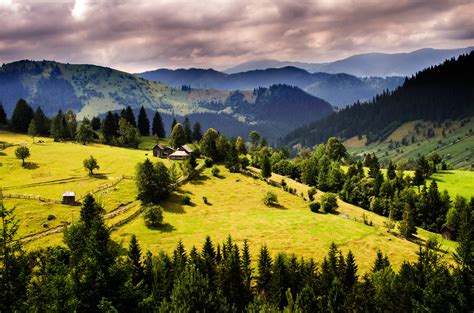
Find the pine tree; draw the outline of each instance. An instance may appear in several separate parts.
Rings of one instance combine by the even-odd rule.
[[[150,123],[145,110],[143,106],[142,106],[139,112],[138,119],[138,128],[142,136],[149,136],[150,134]]]
[[[343,282],[344,286],[347,292],[349,290],[354,286],[358,279],[357,272],[357,264],[351,251],[350,249],[346,257],[345,264],[346,264]]]
[[[94,131],[96,131],[100,130],[101,126],[101,121],[100,117],[96,116],[91,119],[91,126]]]
[[[240,136],[236,138],[235,147],[236,149],[238,154],[241,155],[245,155],[247,154],[247,150],[244,139]]]
[[[183,128],[186,140],[186,143],[190,143],[193,142],[193,138],[192,133],[190,122],[188,117],[185,117],[183,124]]]
[[[143,279],[144,275],[144,270],[141,261],[141,250],[137,240],[136,236],[133,234],[130,241],[128,252],[128,258],[130,259],[132,266],[131,274],[132,280],[132,285],[136,285]]]
[[[396,171],[395,173],[396,168],[392,161],[390,159],[387,169],[387,177],[391,180],[393,180],[396,176]]]
[[[409,238],[411,238],[413,234],[416,234],[416,228],[414,219],[412,211],[410,204],[406,203],[404,209],[403,215],[403,219],[399,224],[399,228],[401,235],[408,239]]]
[[[390,267],[390,263],[387,256],[384,256],[382,252],[379,250],[378,249],[376,259],[372,268],[372,272],[374,273],[383,269]]]
[[[201,140],[203,136],[200,123],[199,122],[195,122],[194,127],[193,125],[193,130],[192,135],[193,141],[198,142]]]
[[[107,115],[103,121],[102,127],[102,131],[104,138],[107,143],[111,143],[112,139],[117,136],[118,132],[118,121],[114,115],[111,111],[108,111]]]
[[[2,103],[0,101],[0,126],[6,126],[7,124],[7,116]]]
[[[30,124],[32,119],[34,118],[34,114],[33,110],[29,105],[24,99],[20,99],[17,103],[12,115],[11,120],[11,126],[13,131],[17,132],[26,133]]]
[[[246,303],[247,303],[251,302],[252,298],[252,280],[253,278],[252,273],[253,271],[251,263],[251,257],[247,240],[244,240],[242,252],[242,268],[244,288],[244,298]]]
[[[44,113],[41,107],[39,106],[38,106],[35,112],[34,121],[35,119],[38,134],[44,136],[48,135],[50,127],[50,122],[49,120]]]
[[[166,138],[166,134],[163,123],[162,118],[158,111],[156,111],[152,122],[152,135],[154,135],[158,137],[159,138]]]
[[[266,179],[270,177],[271,177],[272,172],[271,171],[271,165],[269,157],[267,153],[264,153],[263,156],[261,168],[261,174],[262,178]]]
[[[171,129],[170,133],[171,133],[177,123],[176,119],[173,115],[172,125],[171,123]]]
[[[275,259],[272,268],[272,278],[270,284],[270,288],[271,300],[277,307],[282,308],[286,305],[286,292],[289,287],[289,273],[286,258],[283,254],[279,253]]]
[[[124,118],[127,122],[129,122],[132,126],[137,127],[137,124],[133,111],[130,106],[127,106],[125,110],[124,108],[121,112],[120,117]]]
[[[34,139],[38,134],[38,133],[36,125],[35,119],[33,118],[30,123],[29,127],[28,128],[28,135],[32,137],[34,143]]]
[[[172,147],[176,149],[183,145],[187,143],[186,140],[186,135],[182,126],[179,122],[174,127],[170,135],[169,142]]]
[[[270,285],[272,278],[272,268],[273,262],[269,252],[265,245],[261,248],[258,260],[258,274],[256,278],[257,291],[264,296],[269,296],[270,289]]]

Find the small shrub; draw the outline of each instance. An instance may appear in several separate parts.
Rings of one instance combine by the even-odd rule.
[[[218,167],[214,166],[213,168],[212,166],[211,173],[212,175],[216,177],[219,176],[220,171]]]
[[[281,185],[283,189],[286,185],[287,187],[287,184],[285,180],[286,179],[281,179],[280,185]]]
[[[272,206],[278,204],[278,200],[276,195],[275,194],[271,192],[267,192],[264,197],[263,199],[263,203],[268,206]]]
[[[321,203],[316,201],[312,201],[314,202],[310,202],[309,205],[310,210],[315,213],[319,212],[319,211],[321,207]]]
[[[317,192],[316,188],[314,187],[310,187],[308,190],[308,197],[309,201],[313,201],[314,200],[314,196]]]
[[[47,220],[50,221],[56,219],[55,215],[51,214],[49,216],[48,214]]]
[[[209,168],[210,167],[213,165],[213,160],[210,158],[206,158],[205,161],[205,166]]]
[[[158,205],[149,205],[145,207],[143,214],[144,220],[147,227],[157,227],[161,225],[163,221],[163,218],[162,207]]]
[[[250,164],[249,159],[244,155],[240,155],[239,158],[239,162],[242,169],[246,169]]]
[[[321,208],[327,213],[332,213],[338,206],[337,202],[337,198],[336,194],[327,192],[329,193],[325,193],[321,198]]]
[[[210,204],[208,202],[208,198],[205,196],[201,197],[203,198],[203,202],[206,204]]]
[[[182,203],[185,205],[190,205],[191,203],[191,198],[188,194],[184,194],[182,198]]]

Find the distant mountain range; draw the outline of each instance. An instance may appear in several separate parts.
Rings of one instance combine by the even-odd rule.
[[[292,66],[307,70],[308,72],[343,73],[354,75],[360,77],[374,76],[378,77],[397,76],[410,76],[423,69],[443,62],[444,60],[464,54],[474,50],[474,46],[465,48],[453,49],[438,49],[426,48],[407,53],[396,53],[392,54],[384,53],[370,53],[355,55],[338,61],[323,63],[310,63],[272,60],[256,60],[243,63],[225,70],[223,72],[230,74],[254,70],[272,68],[280,68]]]
[[[174,88],[164,84],[147,80],[134,75],[108,68],[91,65],[78,65],[66,64],[50,61],[19,61],[3,65],[0,69],[0,101],[10,117],[18,98],[23,98],[34,107],[41,106],[47,115],[52,116],[60,110],[66,111],[70,109],[77,113],[79,118],[86,116],[91,117],[112,110],[120,110],[129,105],[137,111],[143,105],[150,113],[158,109],[166,118],[170,123],[173,115],[179,119],[190,114],[194,120],[202,122],[204,128],[212,126],[231,136],[241,135],[246,137],[250,130],[255,129],[259,131],[270,140],[283,136],[291,130],[330,114],[333,110],[330,104],[323,100],[308,94],[298,88],[280,84],[248,91],[226,91],[211,89],[188,89]]]
[[[440,124],[446,120],[453,120],[466,118],[474,116],[474,55],[474,51],[467,55],[463,55],[456,59],[447,60],[443,64],[425,69],[412,78],[406,80],[403,85],[392,92],[386,92],[376,97],[374,101],[363,103],[357,103],[327,117],[291,132],[281,143],[290,145],[299,144],[312,146],[325,141],[332,136],[336,136],[342,139],[347,139],[357,136],[361,139],[365,134],[368,143],[383,140],[397,128],[405,122],[417,120],[433,121]]]
[[[343,107],[358,101],[366,101],[385,90],[393,90],[404,82],[404,78],[400,77],[377,78],[379,77],[361,78],[346,74],[309,73],[308,71],[291,66],[280,68],[273,68],[262,70],[255,70],[232,74],[228,74],[211,69],[180,69],[176,70],[162,69],[136,74],[140,77],[169,85],[176,88],[186,85],[195,88],[227,90],[252,90],[259,87],[268,87],[275,84],[284,84],[296,86],[315,96],[325,100],[335,106]]]

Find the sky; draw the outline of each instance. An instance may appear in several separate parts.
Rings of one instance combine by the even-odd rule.
[[[407,52],[426,47],[439,48],[460,48],[474,45],[474,0],[322,0],[309,1],[287,0],[277,1],[239,0],[235,1],[215,0],[186,1],[148,0],[0,0],[0,62],[5,63],[23,59],[95,64],[119,69],[130,72],[138,72],[160,68],[185,68],[194,67],[224,69],[243,62],[261,59],[274,59],[282,61],[322,62],[336,60],[360,53],[373,52]]]

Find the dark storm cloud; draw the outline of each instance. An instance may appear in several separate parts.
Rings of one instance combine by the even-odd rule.
[[[6,62],[21,59],[52,59],[73,63],[94,63],[132,71],[138,71],[160,67],[223,67],[252,59],[266,58],[314,61],[332,60],[356,53],[375,51],[394,52],[429,47],[445,48],[466,46],[474,44],[474,23],[472,17],[474,5],[471,1],[429,0],[402,0],[394,1],[372,0],[354,1],[350,0],[300,1],[223,1],[128,1],[114,0],[28,1],[0,0],[0,18],[3,24],[0,30],[0,62]]]

